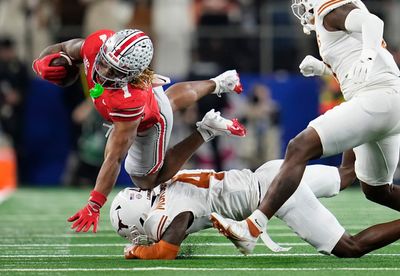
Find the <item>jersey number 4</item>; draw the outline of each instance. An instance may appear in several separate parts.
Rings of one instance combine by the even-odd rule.
[[[173,182],[176,181],[183,182],[185,183],[194,185],[200,188],[209,188],[210,178],[213,177],[217,180],[221,181],[224,177],[224,172],[217,172],[219,173],[213,172],[202,172],[198,173],[183,173],[175,176],[172,180]]]

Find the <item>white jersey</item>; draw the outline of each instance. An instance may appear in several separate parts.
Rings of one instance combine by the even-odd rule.
[[[259,184],[250,170],[245,169],[243,170],[232,170],[225,172],[216,172],[212,170],[185,170],[181,171],[171,180],[167,183],[160,186],[160,193],[154,203],[147,219],[144,224],[144,228],[147,235],[152,239],[157,241],[161,239],[162,235],[174,218],[180,213],[187,211],[193,212],[194,217],[194,221],[191,226],[187,231],[188,234],[193,233],[212,226],[209,219],[211,212],[217,212],[224,216],[234,218],[240,220],[250,215],[257,207],[260,201]]]
[[[362,50],[362,34],[342,31],[327,31],[323,25],[323,20],[326,15],[333,10],[341,6],[349,3],[353,3],[361,9],[367,10],[366,6],[359,0],[320,0],[315,8],[315,26],[320,55],[323,61],[332,69],[340,84],[342,92],[346,100],[350,99],[361,89],[367,86],[376,85],[383,85],[398,81],[398,77],[400,76],[400,72],[391,54],[386,48],[386,44],[382,40],[382,46],[379,50],[373,65],[369,80],[359,85],[354,85],[348,77],[350,70],[355,62],[358,61]]]
[[[210,170],[187,170],[181,171],[169,182],[161,186],[159,194],[153,203],[152,208],[143,226],[147,236],[155,241],[159,241],[168,227],[176,216],[183,212],[192,212],[195,220],[185,233],[194,233],[212,226],[209,217],[212,212],[216,212],[225,217],[237,220],[242,220],[246,218],[257,208],[273,179],[279,171],[282,160],[274,160],[266,163],[254,172],[246,169],[242,170],[232,170],[224,172],[217,172]],[[318,200],[314,194],[326,197],[338,194],[340,186],[340,179],[337,168],[319,165],[307,166],[300,188],[295,193],[278,211],[275,215],[281,219],[301,237],[322,252],[330,253],[344,232],[343,228],[336,219]]]

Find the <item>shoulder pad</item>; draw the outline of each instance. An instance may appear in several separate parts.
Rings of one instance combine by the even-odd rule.
[[[114,34],[115,32],[111,30],[103,29],[104,30],[99,30],[92,33],[86,37],[85,41],[90,41],[94,39],[99,39],[104,43],[106,39]]]
[[[105,41],[116,32],[109,30],[99,30],[95,32],[94,32],[87,36],[83,43],[82,42],[81,51],[81,56],[83,56],[83,52],[85,48],[87,52],[87,54],[93,55],[95,56],[98,52],[98,50]]]

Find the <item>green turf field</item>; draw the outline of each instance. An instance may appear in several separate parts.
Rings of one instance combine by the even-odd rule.
[[[125,241],[114,233],[109,222],[108,214],[110,202],[103,208],[98,233],[73,233],[65,219],[80,208],[87,199],[89,191],[84,191],[61,189],[26,189],[20,189],[10,198],[0,205],[0,275],[38,275],[107,275],[123,275],[135,273],[146,275],[186,275],[191,272],[200,275],[216,274],[221,275],[311,275],[400,275],[400,242],[396,243],[359,259],[344,259],[318,254],[313,248],[297,237],[277,219],[272,220],[269,227],[269,232],[272,238],[283,245],[294,247],[288,253],[272,253],[260,243],[256,248],[254,256],[241,256],[233,245],[213,229],[207,230],[188,237],[181,249],[179,260],[170,261],[155,261],[125,260],[122,253]],[[398,213],[372,203],[365,199],[359,189],[349,189],[334,198],[323,200],[324,204],[334,213],[350,233],[356,233],[369,225],[398,218]]]

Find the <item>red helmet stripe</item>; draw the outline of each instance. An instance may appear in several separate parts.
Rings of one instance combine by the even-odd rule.
[[[146,34],[142,32],[139,32],[128,39],[121,45],[115,50],[114,55],[114,56],[118,57],[124,49],[131,45],[131,43],[140,38],[144,36],[146,36]]]

